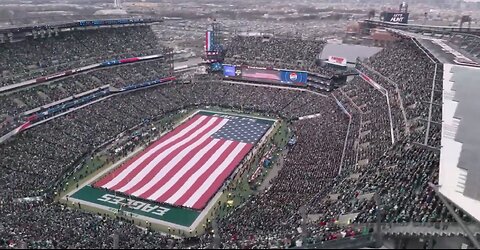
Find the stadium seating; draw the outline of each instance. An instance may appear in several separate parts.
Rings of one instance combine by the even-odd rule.
[[[27,80],[57,72],[101,62],[107,60],[119,59],[138,56],[157,54],[161,52],[161,48],[157,42],[156,36],[149,26],[135,26],[133,27],[125,27],[65,32],[58,33],[58,36],[43,38],[36,38],[30,37],[23,41],[11,43],[5,43],[0,46],[0,86],[4,86],[22,81]]]
[[[169,85],[155,88],[155,91],[144,90],[119,96],[96,103],[78,111],[31,129],[14,140],[0,146],[4,149],[5,157],[0,160],[1,169],[16,170],[2,176],[6,181],[1,183],[8,186],[1,189],[5,196],[19,197],[36,195],[47,188],[48,181],[57,179],[61,172],[78,158],[97,146],[145,120],[149,120],[169,112],[198,105],[208,105],[213,104],[225,107],[242,107],[248,110],[277,113],[283,116],[294,118],[309,114],[323,112],[324,107],[318,100],[318,96],[309,92],[293,91],[278,89],[267,93],[264,87],[222,83],[209,84],[202,82],[189,85]],[[30,174],[35,178],[16,178],[17,173]],[[291,98],[296,98],[300,101],[290,108]],[[251,93],[239,99],[237,93]],[[310,107],[303,107],[311,103],[316,103]],[[224,90],[220,96],[217,90]],[[269,102],[265,100],[277,100],[278,102]],[[38,182],[38,186],[29,182]],[[22,190],[27,187],[31,190]]]
[[[7,115],[14,116],[20,113],[76,95],[102,86],[109,85],[117,88],[121,88],[131,84],[136,84],[144,82],[163,78],[169,76],[168,64],[161,58],[156,60],[146,61],[137,63],[112,67],[104,68],[60,79],[46,85],[42,85],[8,94],[0,96],[0,115]]]
[[[356,214],[351,222],[361,225],[375,221],[379,213],[371,194],[379,192],[385,212],[382,221],[394,223],[452,221],[451,216],[427,184],[438,181],[439,153],[433,149],[419,146],[425,138],[426,123],[432,122],[427,145],[434,148],[440,145],[440,127],[436,126],[441,117],[441,96],[432,91],[432,82],[436,87],[441,80],[441,71],[434,77],[435,65],[411,39],[402,39],[360,65],[359,69],[388,92],[389,97],[360,77],[356,77],[345,86],[329,95],[316,94],[311,92],[221,81],[212,76],[186,84],[168,84],[114,96],[27,130],[0,146],[0,225],[4,230],[0,230],[0,247],[25,244],[37,248],[104,248],[113,245],[112,233],[119,233],[121,247],[193,247],[204,248],[213,244],[213,234],[193,238],[191,244],[149,231],[144,232],[131,223],[74,210],[51,202],[54,190],[60,188],[64,177],[79,163],[90,158],[93,150],[106,142],[116,139],[121,132],[144,131],[145,136],[119,143],[122,150],[109,149],[112,161],[126,155],[138,146],[147,143],[153,134],[146,133],[156,119],[186,109],[208,106],[216,106],[281,117],[287,121],[298,142],[288,149],[283,166],[267,191],[251,197],[243,197],[244,205],[220,221],[215,236],[220,238],[222,248],[267,247],[288,247],[303,235],[296,229],[302,225],[300,207],[306,207],[308,213],[318,215],[316,219],[306,222],[310,242],[332,240],[362,233],[355,229],[334,224],[342,215]],[[0,55],[3,74],[10,76],[2,85],[60,69],[64,63],[76,64],[80,61],[111,59],[115,55],[138,55],[137,51],[153,50],[157,48],[148,28],[127,28],[118,30],[105,30],[115,39],[107,39],[99,29],[86,36],[72,35],[37,41],[25,41],[26,46],[8,45]],[[155,60],[99,70],[62,79],[46,85],[0,96],[0,114],[14,115],[45,104],[107,84],[119,88],[134,82],[148,81],[165,75],[163,62]],[[284,65],[292,63],[307,66],[322,49],[323,42],[256,38],[235,37],[226,58],[232,63],[251,62]],[[45,201],[23,204],[18,198],[43,196]],[[10,64],[6,63],[13,53],[18,53],[22,59]],[[65,44],[79,46],[75,50],[64,54]],[[137,36],[142,39],[124,43],[118,42]],[[92,50],[87,46],[93,41],[101,45]],[[30,71],[31,62],[42,69]],[[168,130],[171,124],[164,124],[160,130]],[[52,48],[61,42],[56,53]],[[434,105],[429,104],[433,92]],[[317,116],[303,119],[312,114]]]
[[[111,219],[104,215],[89,214],[81,211],[59,205],[46,205],[41,202],[37,202],[33,204],[27,204],[3,205],[0,214],[3,228],[8,229],[0,231],[0,247],[7,248],[52,249],[63,248],[89,248],[93,249],[102,248],[111,248],[114,242],[113,235],[114,233],[118,235],[120,239],[119,244],[123,248],[135,249],[170,248],[175,245],[183,246],[181,242],[177,242],[174,238],[161,235],[152,231],[145,231],[126,221]]]
[[[409,128],[412,132],[413,140],[423,144],[426,135],[427,123],[431,120],[431,126],[427,146],[440,147],[440,140],[442,105],[442,85],[443,72],[442,65],[432,59],[422,51],[414,41],[410,39],[404,39],[396,43],[394,47],[390,47],[380,52],[366,62],[375,70],[397,84],[405,113],[406,117],[409,122]],[[440,66],[435,75],[435,64]],[[429,117],[430,109],[432,110],[431,117]],[[433,104],[431,101],[433,92]],[[431,89],[434,84],[435,89]]]
[[[236,36],[230,41],[226,56],[226,62],[234,64],[244,64],[258,66],[281,68],[308,69],[313,65],[317,57],[323,49],[325,42],[323,41],[295,39],[289,39],[273,37],[268,38],[253,36]]]

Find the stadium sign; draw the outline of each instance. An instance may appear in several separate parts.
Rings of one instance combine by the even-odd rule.
[[[342,57],[333,56],[329,56],[328,61],[329,64],[331,64],[339,66],[346,67],[347,65],[347,59]]]
[[[295,72],[291,72],[289,77],[291,81],[295,82],[298,78],[298,76]]]
[[[403,14],[394,14],[394,16],[388,21],[392,22],[396,22],[401,23],[403,22],[404,18]]]
[[[237,76],[241,76],[242,75],[242,71],[240,69],[236,69],[235,71],[235,75]]]
[[[127,196],[104,189],[97,188],[87,185],[71,195],[70,199],[74,200],[79,203],[105,210],[115,212],[122,211],[136,218],[143,217],[154,222],[153,220],[162,221],[182,226],[190,227],[198,217],[201,211],[198,211],[181,207],[173,206],[166,204],[160,204],[156,202],[137,198],[133,196]]]
[[[404,23],[404,24],[408,23],[409,13],[392,13],[388,12],[384,14],[384,21],[388,22],[399,23]]]
[[[297,84],[303,85],[307,83],[307,80],[308,76],[306,72],[299,72],[297,71],[295,72],[287,70],[281,70],[280,73],[280,80],[282,83],[291,84]]]
[[[151,213],[155,215],[162,216],[164,216],[170,209],[163,207],[155,205],[153,205],[140,201],[138,201],[131,199],[121,197],[110,194],[106,194],[96,200],[99,201],[106,202],[111,204],[125,206],[127,209],[135,211],[136,210],[140,210],[146,213]]]

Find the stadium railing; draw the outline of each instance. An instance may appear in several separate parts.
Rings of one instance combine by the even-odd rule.
[[[291,249],[356,249],[373,246],[376,243],[373,233],[368,233],[370,234],[348,237],[335,240],[323,241],[317,243],[309,244],[302,245],[301,247],[294,247]]]

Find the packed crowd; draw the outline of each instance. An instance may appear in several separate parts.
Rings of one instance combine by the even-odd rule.
[[[331,95],[327,96],[305,91],[211,80],[200,80],[187,84],[170,84],[114,96],[28,130],[0,147],[3,156],[0,160],[0,222],[7,230],[0,230],[0,247],[23,242],[32,247],[88,247],[97,248],[111,246],[110,234],[116,230],[125,233],[123,247],[171,247],[177,244],[168,237],[143,231],[128,223],[61,207],[53,204],[22,205],[12,201],[16,198],[40,195],[51,188],[55,180],[61,179],[64,173],[94,149],[135,126],[147,124],[165,114],[188,108],[215,106],[282,117],[287,120],[297,140],[296,144],[290,147],[283,166],[266,191],[246,199],[245,203],[231,214],[218,222],[222,248],[271,247],[288,247],[302,237],[300,207],[306,207],[308,214],[319,214],[318,219],[310,220],[307,225],[310,242],[330,240],[360,234],[356,230],[335,224],[340,215],[355,213],[353,223],[373,223],[379,215],[379,210],[371,196],[376,192],[380,194],[383,210],[382,221],[387,222],[432,222],[452,220],[445,207],[437,198],[427,182],[438,182],[439,153],[413,144],[424,136],[430,107],[432,111],[429,139],[430,145],[438,145],[440,129],[435,122],[441,121],[441,107],[429,104],[433,92],[434,104],[441,103],[441,96],[432,91],[432,85],[441,90],[441,77],[434,80],[435,63],[418,49],[413,40],[403,39],[384,50],[366,62],[368,67],[363,68],[388,94],[392,117],[390,122],[386,93],[358,77]],[[307,45],[300,43],[271,41],[244,41],[232,47],[249,47],[241,56],[246,60],[256,60],[256,55],[273,62],[277,59],[304,60],[316,52],[318,42]],[[92,75],[92,79],[113,81],[115,86],[121,86],[117,79],[144,77],[140,70],[136,76],[128,71],[118,72],[119,66],[103,78],[97,70]],[[294,53],[298,48],[310,50],[308,56]],[[271,43],[273,49],[255,50]],[[287,52],[277,49],[288,45],[293,47]],[[408,138],[406,124],[413,134]],[[233,51],[230,57],[234,59],[237,52]],[[265,39],[242,37],[238,39]],[[392,130],[395,142],[392,146]],[[439,68],[436,76],[442,75]]]
[[[392,125],[394,133],[394,138],[397,140],[404,139],[409,132],[407,124],[407,120],[406,115],[404,111],[403,101],[402,97],[398,93],[397,89],[398,85],[384,76],[375,71],[361,62],[357,66],[359,70],[363,73],[374,82],[380,86],[385,90],[377,90],[385,93],[385,100],[387,95],[390,107],[392,116]],[[383,101],[387,105],[386,100]],[[384,108],[388,108],[385,105]]]
[[[112,248],[114,244],[114,234],[118,235],[118,245],[123,249],[148,249],[157,248],[188,247],[185,242],[147,229],[140,228],[130,222],[120,218],[112,218],[102,214],[91,214],[57,204],[47,204],[43,202],[32,202],[34,203],[6,204],[0,204],[0,224],[2,228],[0,232],[0,248],[23,248],[46,249],[67,249]],[[200,238],[189,239],[189,244],[199,244]]]
[[[378,209],[374,199],[367,198],[377,191],[380,195],[384,214],[381,220],[389,223],[412,222],[439,222],[453,219],[448,213],[446,208],[435,195],[434,191],[428,186],[429,182],[438,183],[438,175],[439,153],[413,145],[406,141],[400,141],[382,156],[367,167],[360,168],[352,173],[356,177],[346,178],[333,188],[331,193],[336,195],[321,205],[311,204],[319,211],[328,215],[359,213],[353,222],[360,223],[374,223],[378,214]],[[332,219],[327,216],[321,219],[326,220]]]
[[[309,92],[274,89],[268,92],[264,87],[217,82],[200,82],[191,84],[157,86],[154,91],[144,90],[114,97],[91,105],[50,122],[35,127],[0,146],[3,156],[0,160],[0,168],[2,172],[1,192],[3,197],[11,197],[36,196],[49,187],[50,182],[59,178],[64,170],[76,162],[78,158],[124,131],[148,120],[152,120],[168,112],[194,106],[216,105],[224,107],[232,107],[263,112],[269,111],[285,117],[294,118],[310,114],[323,112],[324,108],[321,103],[317,103],[318,96]]]
[[[271,186],[267,192],[259,194],[250,200],[232,216],[221,221],[220,234],[225,247],[243,248],[252,246],[263,247],[283,246],[285,242],[294,242],[298,234],[297,230],[299,218],[298,211],[302,205],[318,196],[325,196],[329,191],[334,180],[338,173],[342,156],[342,150],[348,126],[348,117],[339,109],[331,98],[323,98],[318,100],[324,108],[318,117],[311,119],[305,119],[293,122],[291,127],[297,139],[296,144],[290,149],[284,165],[275,178],[271,182]]]
[[[311,223],[320,226],[330,221],[339,219],[338,215],[359,214],[352,217],[354,223],[375,223],[380,210],[373,198],[375,192],[379,194],[383,213],[381,221],[391,223],[416,222],[448,222],[454,220],[445,207],[428,185],[429,182],[437,184],[439,171],[439,151],[423,148],[413,143],[425,138],[425,133],[419,132],[418,127],[404,128],[400,112],[407,112],[408,123],[415,124],[427,121],[425,110],[428,110],[429,101],[425,104],[411,97],[416,94],[418,98],[430,98],[432,90],[433,71],[432,62],[410,39],[399,41],[369,60],[370,66],[359,65],[359,69],[382,87],[375,90],[358,77],[334,95],[343,103],[347,111],[354,116],[358,112],[361,126],[359,141],[360,147],[355,149],[361,154],[362,148],[363,133],[377,131],[384,135],[383,147],[380,134],[371,138],[377,147],[371,150],[376,155],[362,167],[361,157],[357,160],[359,166],[342,173],[336,181],[327,199],[311,201],[309,209],[311,213],[321,213],[322,217]],[[439,146],[441,129],[440,124],[441,112],[441,97],[436,91],[441,89],[441,76],[434,81],[436,90],[433,94],[433,100],[430,133],[428,146]],[[397,136],[395,144],[390,148],[388,135],[390,127],[385,97],[382,88],[388,91],[392,110],[392,125]],[[415,54],[419,58],[426,56],[412,66],[408,66],[409,62],[402,56]],[[406,137],[405,131],[412,128],[412,136]],[[442,76],[441,64],[436,74]],[[406,81],[416,82],[406,87]],[[415,73],[418,78],[417,82],[411,75]],[[376,124],[369,128],[370,121]],[[405,105],[405,99],[411,102]],[[392,61],[389,57],[398,58]],[[418,113],[417,108],[424,111]],[[396,71],[392,71],[395,64]],[[413,66],[421,70],[416,71]],[[374,103],[367,103],[370,99]],[[398,67],[399,61],[402,66]]]
[[[348,122],[347,133],[344,148],[344,154],[339,177],[345,177],[345,173],[349,174],[351,170],[357,166],[358,158],[358,146],[356,146],[359,142],[360,125],[361,121],[361,115],[355,107],[352,102],[350,102],[342,92],[339,91],[332,93],[332,95],[344,111],[349,118]]]
[[[41,76],[108,60],[119,59],[131,57],[148,55],[161,53],[162,49],[157,43],[156,35],[149,26],[130,27],[108,28],[59,32],[57,36],[43,38],[39,38],[28,37],[24,40],[11,43],[0,44],[0,86],[17,83],[23,80],[29,80]]]
[[[430,130],[428,133],[427,145],[437,147],[440,145],[440,138],[442,107],[442,89],[443,67],[438,61],[424,52],[419,46],[414,39],[403,39],[392,44],[365,62],[371,68],[388,79],[397,84],[406,118],[409,123],[409,129],[412,133],[412,140],[423,144],[427,133],[428,123],[430,123]],[[428,115],[432,109],[431,116]]]
[[[253,64],[254,66],[275,67],[295,67],[295,69],[307,68],[314,64],[315,60],[323,49],[325,42],[320,40],[307,40],[288,38],[290,39],[272,37],[254,36],[236,36],[230,41],[226,55],[226,62],[234,64]]]
[[[364,165],[376,159],[392,145],[392,136],[386,95],[368,83],[360,77],[356,76],[351,82],[340,89],[340,91],[345,97],[343,100],[347,99],[352,106],[356,107],[357,111],[361,116],[359,141],[358,144],[358,159],[359,165]],[[357,131],[352,131],[352,133],[357,133]]]
[[[170,64],[163,59],[156,59],[147,61],[104,68],[83,73],[69,77],[59,79],[46,85],[41,85],[11,93],[0,95],[0,115],[5,115],[14,116],[26,111],[48,104],[107,85],[110,85],[117,88],[121,88],[133,84],[139,84],[148,81],[155,80],[170,76]]]
[[[441,115],[441,91],[442,65],[432,60],[411,39],[403,39],[387,48],[366,62],[368,67],[359,65],[359,69],[368,74],[380,87],[371,84],[357,76],[333,95],[343,106],[350,117],[343,123],[350,124],[350,132],[346,141],[341,174],[330,179],[317,176],[311,185],[302,185],[307,178],[300,176],[304,172],[290,169],[289,174],[298,177],[295,181],[282,179],[282,172],[272,183],[272,189],[255,197],[235,213],[224,220],[221,234],[228,247],[240,247],[257,246],[270,247],[276,244],[299,239],[301,234],[296,229],[300,226],[299,207],[307,203],[308,214],[319,214],[318,218],[310,221],[308,226],[310,239],[325,239],[325,235],[332,227],[332,222],[338,221],[341,215],[352,215],[351,222],[358,224],[375,222],[380,211],[373,197],[375,193],[379,193],[383,211],[381,221],[391,223],[414,222],[448,222],[454,220],[427,183],[438,183],[439,165],[439,152],[413,144],[425,138],[426,123],[431,121],[428,141],[430,146],[439,146],[441,129],[440,125]],[[314,175],[323,170],[324,164],[337,163],[334,158],[316,162],[314,170],[307,171],[308,175]],[[287,201],[277,193],[275,187],[281,185],[289,186],[290,193]],[[333,148],[325,148],[323,152],[330,155],[340,152],[343,144]],[[336,123],[314,126],[320,130],[327,130],[342,123]],[[306,157],[309,151],[295,154],[291,151],[287,157]],[[324,135],[317,139],[334,138],[335,133],[330,132],[328,137]],[[313,187],[316,195],[306,198]],[[349,230],[342,227],[335,231],[344,233]],[[389,107],[389,103],[392,114],[391,123],[389,116]],[[329,166],[329,170],[334,171],[339,168]],[[428,114],[431,106],[432,113],[429,120]],[[315,135],[315,132],[310,131],[309,136]],[[344,141],[337,135],[336,140]],[[305,197],[297,200],[297,195]],[[392,133],[395,142],[392,146]],[[432,92],[432,83],[436,90]],[[320,187],[326,187],[323,193]],[[328,120],[336,120],[329,116]],[[322,144],[315,147],[322,148]]]
[[[201,81],[192,84],[174,85],[174,84],[157,87],[153,90],[143,90],[114,97],[89,106],[31,129],[9,142],[0,146],[5,155],[0,161],[2,181],[1,191],[2,201],[10,205],[14,198],[40,195],[49,188],[53,180],[60,178],[64,172],[95,148],[130,128],[161,116],[171,111],[194,106],[216,105],[227,108],[242,109],[246,111],[267,112],[292,119],[311,114],[319,113],[322,117],[327,116],[337,119],[346,119],[335,107],[332,100],[309,92],[288,90],[276,88],[266,90],[265,86],[244,85],[230,83]],[[306,186],[312,185],[317,177],[334,178],[336,170],[332,170],[332,165],[326,165],[323,173],[313,176],[307,171],[315,168],[315,162],[320,161],[328,162],[328,158],[339,158],[325,154],[315,154],[322,151],[316,147],[308,147],[309,143],[321,144],[319,140],[310,138],[309,133],[316,131],[318,126],[329,122],[328,119],[316,119],[312,124],[310,119],[298,123],[298,132],[306,141],[301,141],[294,151],[304,152],[310,156],[291,160],[290,169],[305,168]],[[281,200],[287,199],[288,186],[280,185],[275,187]],[[297,195],[299,200],[314,195],[318,190],[312,189],[308,195],[301,194],[300,187]],[[343,128],[337,128],[332,131],[322,131],[319,137],[334,132],[341,134],[345,132]],[[290,175],[285,171],[283,179],[290,180],[303,177]],[[342,142],[332,138],[332,149],[335,142],[341,147]],[[29,238],[23,239],[32,242]],[[340,162],[336,162],[337,168]]]

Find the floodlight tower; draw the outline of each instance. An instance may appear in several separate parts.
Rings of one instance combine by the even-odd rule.
[[[211,62],[216,62],[221,61],[222,56],[224,51],[223,40],[223,38],[221,30],[221,24],[214,19],[213,20],[210,24],[209,23],[206,30],[205,53],[205,57],[206,61]]]
[[[408,13],[408,3],[404,2],[402,2],[399,7],[399,12],[404,13]]]
[[[122,6],[122,1],[120,0],[114,0],[114,8],[121,8]]]

